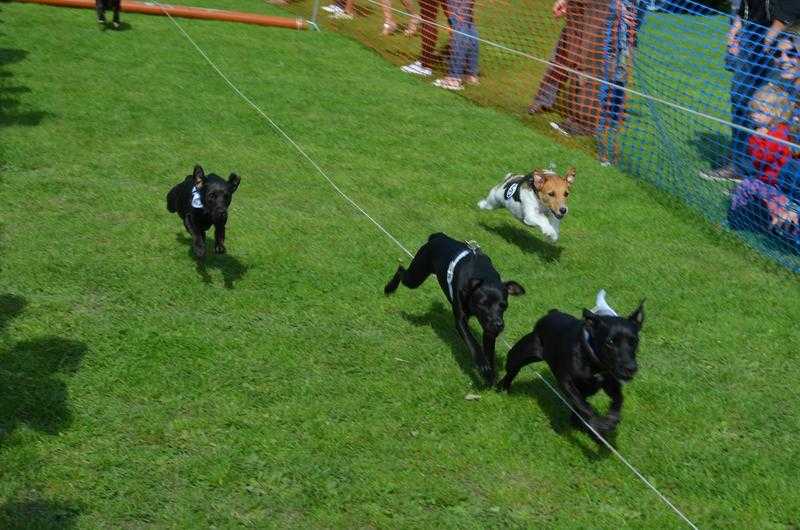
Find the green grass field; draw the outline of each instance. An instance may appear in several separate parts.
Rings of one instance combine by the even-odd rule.
[[[615,458],[569,427],[568,411],[534,374],[545,366],[526,369],[508,396],[480,387],[435,282],[385,298],[381,289],[404,253],[347,203],[219,77],[166,18],[125,15],[126,32],[98,32],[91,12],[12,4],[0,5],[0,159],[0,528],[680,528],[683,524]],[[640,374],[626,389],[626,405],[615,446],[702,528],[798,528],[797,464],[800,289],[796,278],[725,235],[666,195],[520,124],[519,120],[408,78],[362,45],[342,36],[199,21],[179,22],[233,81],[296,139],[342,188],[412,250],[434,230],[480,242],[504,277],[522,282],[529,294],[510,303],[505,337],[513,343],[551,306],[578,313],[602,286],[614,306],[626,312],[647,296]],[[504,172],[550,163],[579,170],[560,244],[551,246],[503,212],[479,212],[473,205]],[[196,269],[178,217],[165,211],[164,195],[198,163],[223,176],[235,170],[243,177],[229,219],[228,256],[211,258],[204,271]],[[255,3],[246,10],[276,13],[276,9]]]

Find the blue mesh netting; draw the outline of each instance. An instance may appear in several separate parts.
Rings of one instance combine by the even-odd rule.
[[[607,39],[612,50],[606,56],[603,78],[613,83],[622,78],[636,91],[764,134],[761,136],[635,94],[615,95],[615,87],[600,91],[602,110],[598,130],[598,147],[600,155],[619,165],[622,169],[679,197],[713,222],[729,228],[761,252],[793,270],[800,270],[800,238],[798,227],[800,186],[800,151],[770,138],[774,137],[798,144],[797,96],[800,89],[800,63],[794,37],[781,33],[770,46],[764,44],[766,28],[747,23],[738,31],[736,55],[728,51],[726,44],[731,18],[690,1],[660,2],[653,11],[638,10],[639,29],[633,37],[633,68],[620,77],[617,56],[625,49],[621,39]],[[612,12],[605,30],[611,36],[619,22]],[[625,121],[616,120],[623,96],[626,101]]]

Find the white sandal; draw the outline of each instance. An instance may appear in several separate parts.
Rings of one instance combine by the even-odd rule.
[[[448,90],[454,91],[458,91],[463,90],[463,86],[460,81],[447,78],[439,78],[441,79],[436,79],[433,83],[434,86]]]

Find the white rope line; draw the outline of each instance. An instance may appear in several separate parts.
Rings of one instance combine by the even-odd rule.
[[[773,137],[750,128],[735,124],[722,118],[707,114],[661,98],[640,92],[626,86],[621,86],[608,81],[577,70],[536,56],[480,37],[476,37],[432,21],[431,25],[452,33],[458,34],[512,54],[520,56],[602,84],[651,101],[662,104],[675,109],[731,127],[749,134],[765,138],[783,145],[800,150],[800,145],[788,141]],[[391,6],[392,11],[410,17],[416,16]],[[365,0],[373,4],[383,6],[377,0]],[[420,25],[427,24],[423,20]]]
[[[303,150],[301,146],[290,137],[267,115],[251,100],[236,87],[176,21],[159,3],[153,2],[160,6],[165,14],[191,43],[210,65],[238,95],[257,111],[277,131],[325,178],[332,187],[356,209],[364,215],[402,250],[407,254],[409,258],[413,258],[413,254],[396,238],[386,229],[348,196],[333,182],[316,162]],[[696,526],[679,510],[650,482],[580,416],[578,415],[587,426],[603,443],[615,455],[629,468],[633,471],[635,475],[657,494],[660,499],[665,503],[695,530],[697,530]],[[569,403],[539,374],[539,376],[547,385],[566,405],[571,411],[575,412]],[[504,343],[510,351],[510,344],[503,338]]]
[[[580,415],[563,395],[548,381],[537,370],[536,374],[540,380],[544,382],[549,389],[558,397],[571,412],[577,416],[580,420],[604,445],[612,453],[626,466],[649,488],[669,507],[694,530],[698,530],[698,527],[665,496],[640,472],[597,431],[592,426],[589,422]],[[511,346],[503,336],[503,343],[510,352]]]

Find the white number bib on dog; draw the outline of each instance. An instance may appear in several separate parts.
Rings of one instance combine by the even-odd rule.
[[[514,195],[519,185],[519,183],[513,183],[506,189],[505,194],[505,200],[511,200],[511,199]]]
[[[192,187],[192,194],[191,205],[193,208],[197,208],[202,209],[203,207],[202,199],[199,191],[196,187]]]

